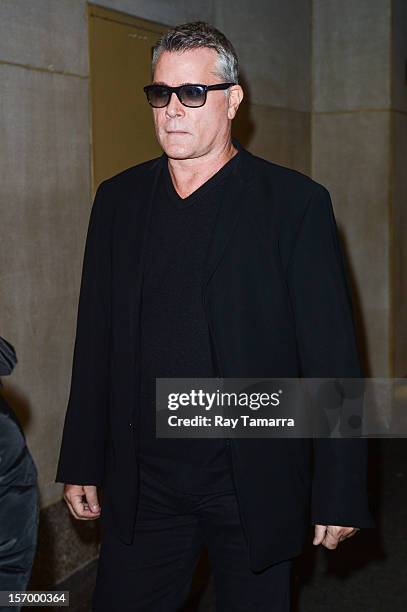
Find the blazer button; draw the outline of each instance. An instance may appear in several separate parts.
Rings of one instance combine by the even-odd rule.
[[[132,422],[129,422],[129,426],[132,427]]]

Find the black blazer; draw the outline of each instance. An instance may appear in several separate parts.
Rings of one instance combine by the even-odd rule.
[[[229,196],[220,207],[202,281],[202,297],[210,331],[215,362],[221,377],[362,377],[355,334],[350,295],[329,192],[322,185],[303,174],[256,157],[232,139],[241,152],[241,170]],[[71,385],[56,480],[65,483],[102,485],[103,493],[101,518],[124,543],[131,543],[138,498],[137,441],[139,408],[136,398],[139,380],[138,351],[141,283],[149,215],[157,180],[167,156],[159,157],[132,167],[102,182],[97,189],[89,223],[83,267]],[[249,544],[249,562],[253,570],[261,570],[269,564],[298,555],[302,550],[311,524],[317,523],[361,527],[374,527],[367,500],[367,439],[290,438],[250,439],[230,439],[234,473],[244,530]]]

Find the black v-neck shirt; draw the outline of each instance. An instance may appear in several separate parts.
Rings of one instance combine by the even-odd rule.
[[[168,159],[164,154],[149,226],[142,295],[141,326],[140,445],[139,460],[144,469],[176,490],[186,493],[206,493],[233,490],[230,470],[230,461],[225,439],[173,438],[155,438],[155,377],[216,377],[212,358],[208,326],[202,302],[201,283],[204,263],[219,208],[228,193],[228,181],[234,181],[238,171],[241,153],[236,154],[217,172],[186,198],[181,198],[174,187],[168,166]]]

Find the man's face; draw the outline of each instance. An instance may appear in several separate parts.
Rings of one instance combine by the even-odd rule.
[[[165,108],[153,108],[153,116],[157,138],[161,146],[169,158],[180,159],[187,159],[200,157],[207,154],[216,149],[223,150],[224,145],[230,138],[231,121],[236,113],[240,101],[243,96],[241,87],[237,85],[232,88],[228,97],[223,90],[208,91],[206,102],[202,107],[192,108],[183,106],[174,92],[169,103]],[[217,54],[215,50],[208,48],[199,48],[180,53],[164,51],[159,58],[154,73],[154,83],[175,86],[187,83],[208,85],[223,82],[215,73]]]

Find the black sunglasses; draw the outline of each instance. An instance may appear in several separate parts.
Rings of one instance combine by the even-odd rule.
[[[221,83],[212,85],[192,84],[185,84],[180,86],[174,87],[163,85],[153,84],[143,87],[144,92],[146,93],[147,99],[150,105],[155,108],[162,108],[168,105],[170,101],[172,93],[175,93],[182,104],[188,107],[199,107],[205,104],[208,90],[224,90],[237,83]]]

